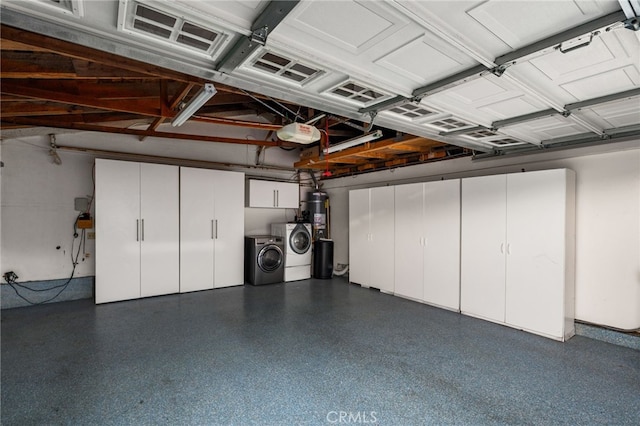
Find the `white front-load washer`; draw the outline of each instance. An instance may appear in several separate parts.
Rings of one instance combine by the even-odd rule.
[[[285,259],[284,282],[293,281],[311,278],[312,244],[312,231],[311,224],[307,223],[277,223],[271,225],[271,231],[272,235],[284,238],[284,255]]]

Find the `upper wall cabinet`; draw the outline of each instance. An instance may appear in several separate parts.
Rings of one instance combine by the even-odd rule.
[[[459,311],[460,265],[460,179],[447,180],[395,186],[395,294],[449,309]]]
[[[574,335],[575,201],[575,172],[564,169],[462,179],[461,282],[461,312],[487,319],[558,340],[564,340]]]
[[[180,171],[180,242],[180,292],[186,292],[244,284],[244,173],[182,167]]]
[[[179,182],[178,167],[172,166],[97,159],[95,164],[96,196],[96,304],[179,292]]]
[[[297,183],[281,182],[249,179],[248,183],[247,200],[246,207],[271,208],[286,208],[299,209],[299,187]]]
[[[385,292],[393,293],[394,289],[394,186],[355,190],[349,191],[349,237],[350,281],[357,283],[365,287],[373,287]]]

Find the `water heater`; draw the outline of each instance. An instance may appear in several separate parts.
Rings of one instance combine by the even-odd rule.
[[[309,218],[312,225],[313,239],[315,242],[321,238],[329,238],[328,225],[329,196],[324,192],[316,190],[315,191],[308,193],[306,202],[309,213]]]

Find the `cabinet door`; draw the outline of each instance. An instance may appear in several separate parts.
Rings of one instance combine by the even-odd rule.
[[[249,207],[268,208],[274,208],[277,206],[276,193],[274,182],[261,180],[249,180]]]
[[[140,168],[139,163],[96,159],[95,164],[95,183],[96,187],[95,204],[96,219],[95,223],[96,235],[96,303],[101,303],[140,298],[140,200],[139,196]]]
[[[520,328],[558,338],[563,338],[564,316],[566,209],[566,170],[551,170],[508,175],[507,182],[507,235],[506,300],[506,322]]]
[[[372,188],[370,194],[370,230],[371,238],[369,242],[370,248],[370,265],[371,269],[370,282],[370,286],[374,287],[386,292],[394,292],[394,186]]]
[[[276,198],[276,204],[278,208],[288,208],[297,209],[300,207],[299,202],[299,185],[296,183],[279,182],[275,182]]]
[[[460,180],[447,180],[424,183],[424,228],[425,232],[424,247],[424,301],[430,303],[459,311],[460,302]]]
[[[214,179],[210,170],[189,168],[180,168],[180,292],[187,292],[214,288],[214,234],[215,230],[214,203]]]
[[[422,226],[423,222],[423,183],[400,185],[395,187],[395,255],[394,294],[419,300],[423,300],[423,239],[424,235]]]
[[[367,287],[370,280],[370,275],[369,242],[370,236],[369,219],[369,189],[349,191],[349,273],[350,281]]]
[[[179,168],[174,166],[151,164],[140,164],[140,203],[141,219],[140,293],[142,297],[174,293],[179,292]]]
[[[506,212],[506,175],[501,175],[462,179],[461,238],[461,312],[499,322],[505,322],[505,254]]]
[[[244,174],[236,172],[216,171],[210,171],[214,180],[215,202],[215,217],[214,225],[215,245],[214,284],[215,288],[244,284]]]

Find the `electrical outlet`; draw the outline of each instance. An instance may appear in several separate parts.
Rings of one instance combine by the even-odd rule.
[[[95,239],[95,232],[87,232],[87,239]]]

